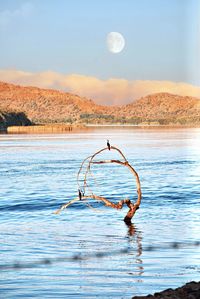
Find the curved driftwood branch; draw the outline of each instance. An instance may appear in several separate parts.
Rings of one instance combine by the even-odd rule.
[[[58,214],[63,210],[72,204],[79,201],[84,201],[88,199],[92,199],[103,202],[106,206],[116,209],[122,209],[125,203],[129,209],[128,213],[127,214],[124,219],[125,223],[130,223],[132,218],[139,207],[141,202],[141,197],[142,197],[140,181],[139,177],[136,171],[135,170],[129,163],[122,152],[117,148],[111,145],[110,150],[114,150],[118,152],[123,159],[123,161],[117,160],[105,160],[95,161],[94,158],[98,155],[104,151],[108,150],[108,148],[107,147],[100,150],[83,160],[77,175],[77,182],[80,192],[81,196],[77,197],[72,200],[61,206],[61,208],[56,211],[55,214]],[[90,188],[87,182],[88,174],[89,174],[93,175],[91,171],[91,165],[94,164],[105,164],[108,163],[112,164],[113,163],[121,165],[127,167],[131,172],[134,176],[136,180],[137,192],[138,195],[137,200],[134,204],[128,199],[123,199],[118,202],[119,203],[114,203],[107,199],[102,196],[95,195],[90,189]],[[82,190],[81,188],[80,179],[80,175],[82,171],[83,167],[87,161],[87,165],[86,170],[84,176],[84,182]],[[86,191],[86,189],[88,189],[90,194],[88,195],[84,195]]]

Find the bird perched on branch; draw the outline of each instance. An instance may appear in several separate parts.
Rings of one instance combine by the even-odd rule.
[[[107,146],[110,151],[111,147],[108,139],[107,142]]]

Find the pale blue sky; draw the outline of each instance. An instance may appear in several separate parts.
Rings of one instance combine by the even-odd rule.
[[[49,70],[66,74],[79,74],[93,76],[102,79],[113,78],[124,78],[130,80],[166,80],[191,83],[200,86],[199,73],[200,66],[199,61],[199,42],[200,34],[198,8],[199,0],[70,0],[0,0],[0,69],[14,69],[33,72],[39,72]],[[108,51],[106,45],[106,35],[111,31],[118,31],[124,35],[126,42],[126,48],[119,54],[113,54]]]

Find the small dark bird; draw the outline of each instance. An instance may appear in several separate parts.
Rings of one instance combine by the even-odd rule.
[[[107,142],[107,146],[110,151],[111,147],[108,139]]]
[[[80,189],[78,189],[79,200],[83,199],[82,198],[82,194]]]

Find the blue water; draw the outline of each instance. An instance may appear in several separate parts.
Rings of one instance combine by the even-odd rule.
[[[171,287],[177,287],[191,280],[200,280],[200,246],[195,245],[200,239],[200,129],[196,128],[163,129],[121,128],[92,128],[85,131],[50,135],[0,135],[0,242],[1,246],[0,263],[0,298],[130,298],[135,295],[149,294]],[[85,203],[79,202],[71,206],[59,215],[53,214],[60,206],[77,195],[76,175],[83,159],[105,146],[107,138],[114,145],[120,148],[140,176],[143,196],[141,206],[134,217],[132,226],[128,226],[122,221],[128,209],[114,210],[92,200],[89,201],[93,208],[88,207]],[[96,182],[90,181],[93,192],[106,196],[115,202],[128,197],[133,200],[137,198],[134,178],[124,167],[113,165],[93,166]],[[104,159],[117,157],[113,151],[103,154]],[[178,249],[173,243],[180,244]]]

